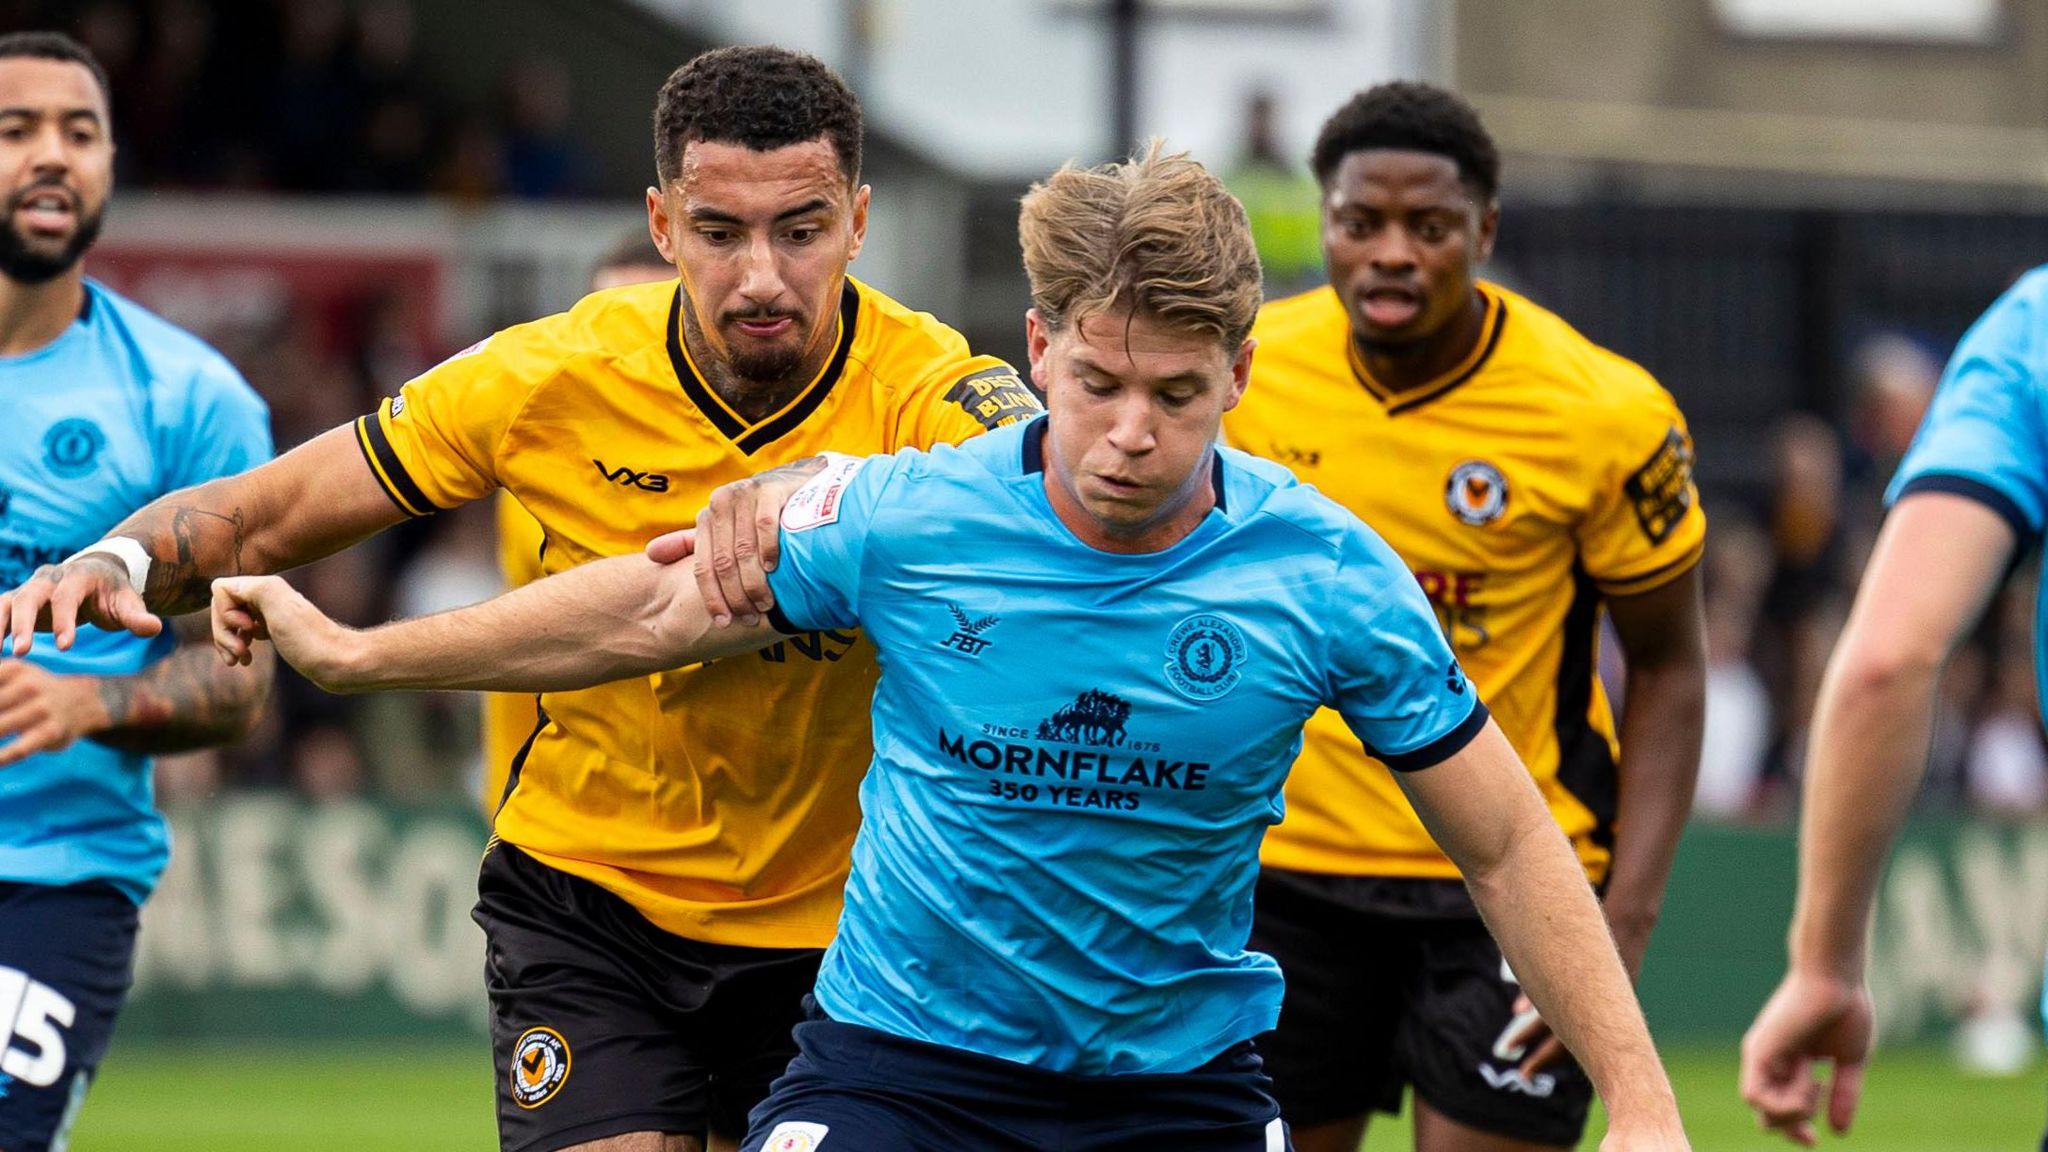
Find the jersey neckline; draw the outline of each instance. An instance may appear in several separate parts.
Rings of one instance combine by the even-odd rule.
[[[1223,446],[1217,443],[1212,445],[1211,483],[1215,501],[1213,508],[1186,535],[1161,549],[1136,553],[1114,552],[1098,548],[1081,539],[1060,517],[1045,492],[1042,479],[1031,486],[1043,514],[1049,517],[1069,539],[1092,554],[1124,560],[1141,560],[1171,555],[1198,537],[1204,535],[1212,523],[1227,520],[1226,481]],[[1019,461],[1023,477],[1042,477],[1046,470],[1044,440],[1049,430],[1050,418],[1049,414],[1036,417],[1022,429]]]
[[[822,404],[842,375],[856,334],[860,307],[859,292],[849,277],[842,290],[834,352],[812,382],[782,409],[751,425],[729,407],[712,389],[697,370],[681,337],[682,284],[678,282],[669,313],[666,338],[669,357],[682,390],[718,431],[748,456],[797,428]]]
[[[1487,363],[1497,347],[1505,326],[1507,311],[1505,300],[1476,282],[1475,289],[1483,303],[1482,328],[1473,348],[1458,364],[1419,387],[1396,391],[1385,387],[1374,378],[1360,356],[1347,318],[1344,334],[1346,360],[1354,377],[1368,394],[1385,406],[1388,415],[1396,415],[1419,407],[1448,393],[1468,381]]]

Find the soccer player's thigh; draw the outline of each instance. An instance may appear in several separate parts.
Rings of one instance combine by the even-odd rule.
[[[814,988],[823,950],[773,950],[700,945],[694,950],[714,973],[705,1018],[718,1043],[707,1055],[711,1063],[710,1131],[729,1149],[747,1132],[749,1113],[769,1095],[771,1086],[787,1072],[796,1052],[793,1030],[805,1017],[805,1000]]]
[[[497,844],[484,859],[475,918],[487,934],[486,972],[501,1147],[508,1152],[561,1152],[641,1133],[704,1138],[710,1112],[708,1047],[718,1039],[680,1023],[669,993],[674,984],[702,974],[673,972],[658,932],[626,902],[586,881],[550,869],[508,845]],[[673,1146],[628,1140],[627,1148]]]
[[[1416,1135],[1418,1152],[1494,1152],[1574,1146],[1581,1139],[1593,1093],[1589,1080],[1569,1056],[1526,1078],[1517,1067],[1525,1054],[1507,1045],[1521,989],[1503,961],[1499,948],[1482,923],[1472,920],[1430,924],[1422,950],[1424,967],[1412,1011],[1402,1026],[1398,1049],[1417,1097]]]
[[[132,901],[109,885],[49,886],[0,882],[0,1148],[10,1152],[41,1152],[62,1145],[108,1045],[116,1017],[130,985],[138,909]]]
[[[1251,947],[1275,957],[1285,979],[1285,997],[1278,1027],[1255,1042],[1298,1148],[1312,1148],[1315,1130],[1338,1123],[1363,1120],[1371,1111],[1398,1112],[1403,1079],[1394,1044],[1420,952],[1402,922],[1364,913],[1328,899],[1290,875],[1267,870],[1258,882]]]

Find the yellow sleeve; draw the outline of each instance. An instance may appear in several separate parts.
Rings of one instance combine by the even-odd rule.
[[[897,400],[890,449],[927,448],[940,443],[958,444],[990,430],[1030,419],[1044,411],[1037,397],[1006,362],[986,355],[950,361],[927,375],[919,384],[904,391]]]
[[[445,361],[405,384],[399,395],[356,421],[358,439],[373,472],[395,503],[410,515],[423,516],[480,498],[497,486],[497,454],[507,432],[534,388],[551,370],[531,324],[504,331]]]
[[[1587,431],[1602,441],[1588,457],[1600,461],[1595,500],[1577,532],[1581,563],[1604,595],[1630,595],[1649,591],[1683,574],[1699,561],[1704,549],[1705,517],[1694,480],[1694,448],[1682,414],[1668,392],[1646,378],[1627,389],[1628,399],[1609,410],[1609,421],[1587,421]]]

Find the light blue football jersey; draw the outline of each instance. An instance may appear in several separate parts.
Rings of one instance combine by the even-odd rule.
[[[2039,268],[2022,277],[1970,327],[1951,356],[1934,399],[1887,492],[1887,504],[1916,492],[1947,492],[1974,498],[2005,518],[2019,538],[2022,553],[2039,545],[2048,511],[2048,397],[2048,268]],[[2043,646],[2048,615],[2037,613],[2035,643],[2036,679],[2048,701],[2048,669]]]
[[[776,625],[793,631],[861,626],[877,648],[882,671],[873,706],[875,756],[861,793],[863,816],[838,937],[826,956],[815,994],[832,1019],[1059,1071],[1089,1075],[1188,1071],[1276,1023],[1283,983],[1272,958],[1247,950],[1259,840],[1282,815],[1281,785],[1300,745],[1302,725],[1320,704],[1337,709],[1376,756],[1399,769],[1427,767],[1463,747],[1487,720],[1416,583],[1398,557],[1364,524],[1275,465],[1220,448],[1213,468],[1219,506],[1189,536],[1157,554],[1109,554],[1084,545],[1056,518],[1043,488],[1044,418],[951,448],[837,462],[785,508]]]
[[[6,396],[6,419],[0,422],[0,587],[17,587],[40,565],[56,562],[96,540],[143,504],[177,489],[238,472],[270,458],[271,444],[266,405],[226,360],[202,342],[89,279],[82,314],[59,338],[32,354],[0,359],[0,393]],[[50,884],[108,881],[139,902],[150,892],[168,857],[168,834],[153,805],[150,759],[84,740],[61,752],[38,755],[0,771],[0,880]],[[84,627],[67,653],[40,637],[28,659],[57,674],[132,675],[172,650],[168,629],[154,641]]]
[[[1972,325],[1952,354],[1931,406],[1887,491],[1888,504],[1917,492],[1946,492],[1976,499],[2005,519],[2017,535],[2022,553],[2039,546],[2048,514],[2048,362],[2048,268],[2038,268],[2023,276]],[[2037,687],[2045,701],[2048,695],[2048,581],[2037,595],[2034,647]],[[2044,984],[2041,1012],[2048,1021],[2048,984]]]

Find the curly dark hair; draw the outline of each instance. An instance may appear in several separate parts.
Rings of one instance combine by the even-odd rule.
[[[0,35],[0,59],[19,58],[34,58],[81,64],[91,73],[105,101],[110,105],[112,101],[110,83],[107,73],[91,51],[81,43],[62,33],[50,31],[23,31]]]
[[[770,46],[731,46],[704,52],[674,71],[661,87],[654,116],[656,168],[663,185],[678,177],[684,145],[692,141],[735,143],[754,150],[765,151],[827,137],[850,184],[857,182],[861,163],[863,123],[859,101],[845,83],[815,56]]]
[[[1497,195],[1500,159],[1494,142],[1470,104],[1450,91],[1426,83],[1399,81],[1381,84],[1355,95],[1324,123],[1311,154],[1311,166],[1318,181],[1327,186],[1345,157],[1356,151],[1381,148],[1426,152],[1443,156],[1455,162],[1461,180],[1489,202]]]

